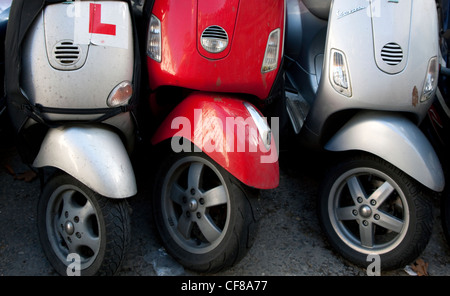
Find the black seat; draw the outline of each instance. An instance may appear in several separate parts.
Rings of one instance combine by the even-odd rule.
[[[317,17],[324,20],[328,20],[332,0],[303,0],[304,5],[309,9],[311,13],[315,15]]]

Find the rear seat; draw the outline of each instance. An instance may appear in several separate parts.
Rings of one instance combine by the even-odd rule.
[[[317,17],[324,20],[328,20],[330,10],[331,6],[331,1],[333,0],[303,0],[304,5],[309,9],[311,13],[315,15]]]

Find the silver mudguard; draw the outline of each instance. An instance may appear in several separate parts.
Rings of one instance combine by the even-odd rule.
[[[427,187],[435,191],[440,192],[444,189],[445,181],[443,171],[439,160],[433,148],[423,133],[409,120],[398,114],[375,112],[361,112],[356,115],[335,134],[325,146],[325,149],[332,151],[337,151],[360,150],[372,153],[391,163],[410,176]]]
[[[44,139],[39,152],[33,164],[36,167],[52,166],[60,169],[71,175],[96,192],[106,197],[115,198],[124,198],[133,196],[137,193],[137,189],[134,172],[127,152],[119,136],[109,129],[91,125],[87,126],[77,125],[72,125],[49,129]]]

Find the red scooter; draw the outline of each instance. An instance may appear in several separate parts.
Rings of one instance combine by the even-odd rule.
[[[261,189],[272,189],[278,186],[279,180],[278,154],[274,136],[266,120],[259,111],[275,94],[282,79],[277,76],[283,53],[285,6],[285,0],[231,0],[207,1],[147,0],[144,6],[144,19],[148,25],[146,49],[149,92],[150,117],[157,120],[157,129],[152,133],[151,144],[167,152],[161,159],[161,164],[157,173],[153,201],[154,218],[164,246],[168,253],[186,268],[201,272],[216,272],[231,266],[240,260],[251,246],[256,233],[255,209],[251,205],[251,197]],[[272,130],[276,129],[276,120],[272,120]]]

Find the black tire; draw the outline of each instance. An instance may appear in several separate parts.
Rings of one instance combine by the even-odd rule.
[[[39,236],[44,253],[55,270],[61,275],[74,275],[78,269],[81,276],[104,275],[114,275],[119,269],[125,256],[130,239],[130,224],[129,209],[127,201],[122,199],[118,200],[107,198],[96,193],[71,176],[64,173],[59,172],[49,178],[42,191],[38,204],[38,226]],[[79,256],[77,261],[80,265],[75,265],[68,259],[74,259],[73,252]]]
[[[402,267],[414,261],[423,251],[427,245],[430,238],[433,224],[433,217],[431,203],[423,196],[425,191],[422,186],[391,164],[375,156],[367,154],[362,154],[354,157],[345,159],[331,169],[326,176],[320,190],[318,208],[321,225],[332,247],[345,258],[354,264],[363,267],[369,267],[368,255],[379,255],[382,270],[389,270]]]
[[[163,245],[169,254],[182,265],[189,270],[200,272],[214,273],[229,268],[241,260],[252,245],[257,231],[257,224],[254,217],[247,190],[232,176],[203,153],[180,153],[170,155],[162,164],[157,175],[153,200],[153,207],[155,220]]]

